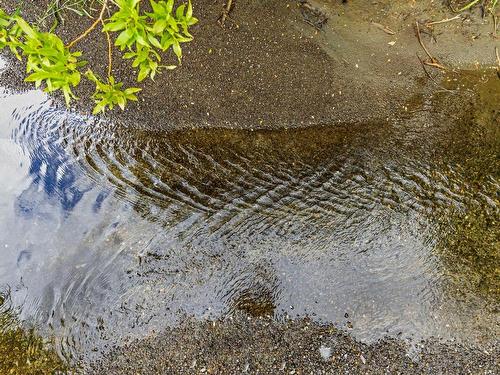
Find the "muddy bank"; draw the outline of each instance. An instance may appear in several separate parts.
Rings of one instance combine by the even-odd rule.
[[[312,16],[296,1],[236,1],[231,16],[234,21],[221,28],[217,22],[221,12],[221,3],[210,0],[197,0],[194,11],[201,22],[192,29],[196,40],[185,47],[183,65],[176,70],[160,75],[155,82],[146,81],[140,104],[131,104],[124,113],[113,112],[112,119],[137,127],[168,129],[187,127],[284,128],[380,120],[397,116],[404,112],[404,103],[414,95],[439,89],[423,70],[416,54],[425,57],[415,35],[415,21],[440,20],[453,16],[449,9],[432,1],[379,1],[368,6],[361,2],[313,1],[308,4],[314,9]],[[494,45],[499,43],[492,34],[493,23],[489,16],[483,19],[478,12],[464,14],[462,19],[424,29],[423,40],[436,58],[451,69],[495,65]],[[104,75],[106,63],[106,40],[99,32],[95,32],[79,46],[88,60]],[[75,17],[68,12],[65,23],[57,29],[66,41],[71,40],[92,22],[88,19]],[[37,0],[23,7],[23,14],[34,21],[42,12],[48,1]],[[2,82],[19,87],[23,70],[14,64],[2,77]],[[134,73],[115,51],[114,74],[119,77],[134,77]],[[83,84],[78,93],[83,98],[93,91],[91,84]],[[7,0],[1,5],[13,10],[19,1]],[[442,76],[442,72],[427,68],[438,82]],[[322,21],[320,31],[314,23],[316,10]],[[89,111],[89,103],[80,101],[80,110]]]
[[[307,320],[278,322],[265,318],[254,318],[243,315],[237,315],[222,321],[204,322],[188,321],[180,327],[158,334],[152,333],[148,338],[114,351],[103,360],[83,369],[87,374],[192,374],[197,373],[220,374],[320,374],[324,373],[333,374],[343,373],[364,374],[493,374],[500,370],[498,346],[481,350],[467,348],[456,345],[447,345],[434,341],[416,342],[412,348],[395,340],[384,340],[371,345],[362,344],[331,326],[315,324]]]

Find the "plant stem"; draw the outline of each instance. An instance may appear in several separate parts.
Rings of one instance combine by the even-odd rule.
[[[108,47],[108,79],[111,75],[112,71],[112,44],[110,36],[108,32],[106,31],[105,33],[106,35]],[[104,21],[101,20],[101,22],[104,28]]]
[[[81,40],[85,38],[88,34],[96,28],[98,24],[103,22],[104,13],[107,7],[107,4],[108,0],[103,0],[103,4],[99,16],[89,28],[83,33],[78,37],[68,44],[67,46],[68,50]]]
[[[453,7],[451,3],[451,1],[449,5],[452,11],[456,13],[460,13],[472,7],[480,1],[481,0],[474,0],[470,2],[466,4],[466,5],[459,9],[458,10]]]
[[[228,0],[220,20],[221,25],[224,26],[227,17],[228,18],[229,16],[230,11],[231,13],[232,4],[233,0]]]
[[[450,18],[444,19],[440,21],[429,22],[425,24],[426,27],[430,26],[444,23],[459,19],[462,17],[459,15],[456,16],[452,18]]]

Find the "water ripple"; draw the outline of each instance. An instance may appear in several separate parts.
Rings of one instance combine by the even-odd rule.
[[[366,124],[281,131],[196,130],[166,133],[146,132],[71,114],[35,100],[35,104],[19,105],[5,122],[12,128],[5,154],[26,154],[28,167],[13,164],[3,173],[28,180],[19,191],[0,200],[0,247],[4,245],[1,284],[21,285],[14,301],[23,306],[23,317],[49,328],[60,338],[59,352],[67,358],[104,347],[109,340],[126,339],[176,322],[186,313],[201,317],[218,316],[240,309],[252,315],[309,316],[345,327],[347,312],[355,335],[366,340],[376,340],[386,333],[404,332],[405,337],[437,336],[470,340],[484,334],[497,319],[489,307],[498,294],[487,259],[498,259],[490,250],[498,229],[500,186],[494,146],[483,148],[481,142],[498,142],[486,137],[465,147],[462,138],[469,138],[479,125],[448,123],[432,128],[433,135],[419,144],[407,140],[401,124]],[[470,322],[470,314],[481,314],[485,323],[479,327]],[[472,256],[468,238],[480,248]],[[478,281],[465,284],[464,277]]]

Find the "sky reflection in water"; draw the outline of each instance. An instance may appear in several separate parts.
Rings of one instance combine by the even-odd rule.
[[[496,216],[498,176],[491,175],[473,188],[465,173],[455,168],[448,157],[436,155],[433,137],[417,147],[407,147],[407,139],[398,139],[401,129],[382,124],[282,132],[191,131],[168,134],[150,134],[86,119],[52,108],[45,96],[35,91],[17,95],[0,93],[0,244],[1,248],[0,284],[11,286],[13,302],[22,307],[21,317],[39,326],[45,334],[57,334],[60,353],[66,357],[103,348],[106,343],[141,335],[177,322],[185,313],[201,317],[217,317],[239,309],[255,315],[304,316],[335,323],[364,340],[375,340],[387,333],[407,337],[437,336],[479,341],[490,338],[488,328],[496,322],[489,295],[462,284],[462,301],[448,291],[460,270],[451,275],[439,252],[440,220],[473,206],[489,205]]]

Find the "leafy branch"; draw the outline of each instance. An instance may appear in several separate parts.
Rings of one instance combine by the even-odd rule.
[[[176,65],[161,65],[162,54],[172,49],[180,65],[182,57],[181,44],[192,41],[193,37],[189,31],[190,27],[198,22],[193,13],[191,2],[179,5],[174,12],[174,0],[160,1],[150,0],[151,12],[141,12],[140,6],[141,0],[103,0],[100,12],[91,25],[80,35],[66,45],[54,32],[42,32],[36,25],[31,25],[17,14],[9,15],[0,8],[0,50],[8,47],[15,56],[26,64],[27,82],[34,82],[36,87],[43,87],[45,92],[61,91],[68,106],[76,97],[72,90],[79,85],[83,77],[96,84],[96,90],[92,97],[95,103],[93,114],[101,113],[118,105],[123,111],[128,101],[137,101],[136,95],[141,89],[133,87],[126,88],[112,76],[112,43],[124,53],[123,58],[132,60],[132,68],[138,68],[137,82],[141,82],[148,77],[153,80],[162,69],[175,69]],[[102,80],[89,68],[84,75],[80,70],[88,63],[80,59],[83,54],[79,51],[71,52],[78,42],[84,39],[99,26],[105,35],[108,47],[108,59],[107,80]],[[103,18],[110,6],[112,1],[114,11],[108,19]],[[117,35],[113,43],[111,34]]]
[[[160,66],[161,58],[159,52],[166,52],[171,46],[180,64],[182,55],[181,43],[190,42],[193,38],[188,30],[189,26],[196,24],[198,20],[192,16],[192,3],[179,5],[174,14],[174,0],[160,1],[149,0],[153,11],[144,14],[140,13],[140,0],[115,0],[120,11],[113,14],[104,27],[104,31],[120,33],[114,43],[121,51],[128,50],[124,55],[124,59],[133,59],[132,67],[139,68],[138,79],[139,83],[147,77],[154,78],[160,68],[173,69],[172,65]]]

